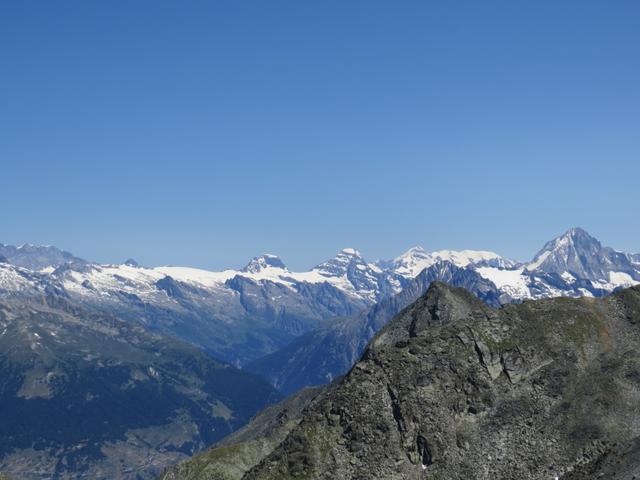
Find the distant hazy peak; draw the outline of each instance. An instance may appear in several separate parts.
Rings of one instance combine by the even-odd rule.
[[[266,269],[271,268],[276,268],[286,270],[287,267],[285,265],[279,257],[275,255],[267,253],[253,258],[242,270],[243,272],[250,273],[258,273]]]
[[[582,228],[574,227],[545,244],[543,248],[536,254],[532,262],[526,265],[527,270],[584,278],[594,281],[610,280],[612,275],[615,277],[624,274],[636,279],[640,277],[634,267],[632,255],[617,252],[609,247],[603,247],[601,243]]]
[[[329,272],[332,274],[343,274],[351,266],[359,264],[366,265],[366,263],[360,252],[354,248],[343,248],[336,256],[316,266],[313,270]]]
[[[561,259],[568,260],[571,255],[579,254],[584,252],[595,253],[602,248],[600,242],[584,230],[578,227],[573,227],[561,235],[547,242],[539,252],[534,256],[533,261],[526,267],[530,270],[539,269],[545,265],[551,263],[551,260],[559,260]]]
[[[10,263],[14,265],[32,270],[41,270],[50,267],[58,267],[70,263],[83,264],[88,262],[80,258],[76,257],[71,253],[50,245],[44,246],[31,245],[27,243],[19,246],[0,244],[0,255],[5,258]]]
[[[409,261],[409,260],[417,258],[430,258],[429,252],[421,246],[418,245],[410,248],[406,251],[400,255],[394,258],[393,262]]]

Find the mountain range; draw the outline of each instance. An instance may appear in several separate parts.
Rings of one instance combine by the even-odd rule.
[[[306,386],[325,384],[348,372],[360,358],[372,338],[396,315],[420,298],[435,281],[463,287],[493,307],[551,297],[600,297],[640,282],[640,256],[607,248],[583,230],[575,227],[548,243],[528,262],[516,262],[489,251],[427,251],[417,246],[392,260],[368,262],[357,249],[349,248],[306,272],[291,272],[280,258],[270,253],[253,258],[242,268],[217,272],[187,267],[142,267],[131,259],[116,265],[97,264],[53,247],[0,245],[0,301],[4,331],[0,336],[0,372],[5,380],[2,390],[4,410],[24,423],[10,423],[12,430],[28,432],[22,437],[10,436],[0,447],[0,471],[22,478],[65,479],[68,471],[84,472],[85,478],[150,478],[163,467],[197,451],[243,425],[263,407]],[[37,420],[47,411],[55,411],[69,404],[68,416],[58,415],[76,434]],[[135,416],[123,406],[139,403],[141,398],[158,407],[140,407],[149,415]],[[86,424],[96,411],[106,414],[99,424]],[[154,459],[141,467],[140,458]],[[28,478],[25,472],[41,472]]]
[[[301,335],[324,325],[335,318],[357,316],[377,303],[400,293],[411,284],[423,270],[444,264],[474,272],[489,282],[500,303],[555,296],[599,296],[640,281],[640,256],[618,252],[601,244],[581,229],[575,228],[548,243],[527,263],[519,263],[486,251],[427,251],[417,246],[390,261],[367,262],[356,249],[346,248],[333,258],[305,272],[291,272],[276,255],[262,255],[251,260],[244,268],[219,272],[183,267],[167,267],[145,268],[132,261],[117,265],[101,265],[83,260],[54,247],[12,246],[0,245],[0,253],[7,261],[0,266],[0,287],[3,296],[27,294],[37,284],[62,292],[76,303],[134,320],[154,330],[172,335],[194,344],[221,360],[240,366],[285,347]]]
[[[394,316],[424,293],[432,281],[443,281],[452,285],[466,288],[488,304],[495,306],[534,299],[557,297],[599,297],[619,289],[640,283],[640,266],[635,255],[618,252],[602,245],[582,229],[575,228],[547,243],[528,264],[510,261],[490,252],[436,252],[431,254],[420,248],[413,248],[393,261],[377,263],[397,275],[403,275],[405,279],[402,290],[354,316],[335,319],[301,336],[282,349],[248,364],[244,368],[266,378],[283,393],[290,394],[306,386],[323,384],[347,372],[360,356],[370,339]]]
[[[0,263],[0,295],[33,297],[41,290],[58,292],[75,304],[133,321],[155,331],[187,341],[218,359],[263,375],[287,395],[302,387],[328,381],[346,372],[359,356],[372,335],[399,311],[425,291],[431,281],[439,280],[467,288],[489,303],[495,305],[556,296],[600,296],[640,282],[640,255],[618,252],[605,246],[580,228],[573,228],[549,242],[528,262],[517,262],[488,251],[428,251],[418,246],[391,260],[367,262],[358,250],[349,247],[308,271],[292,273],[276,255],[266,254],[254,258],[241,269],[216,272],[193,268],[173,266],[146,268],[131,260],[119,265],[101,265],[84,260],[54,247],[13,246],[0,245],[6,263]]]
[[[475,480],[508,479],[541,480],[636,479],[640,471],[640,427],[637,421],[640,357],[640,287],[632,287],[603,298],[561,298],[529,301],[496,309],[486,305],[467,290],[432,281],[426,293],[382,328],[347,375],[327,386],[301,392],[255,417],[248,425],[213,448],[163,473],[160,480],[281,480],[303,478],[321,480],[428,479]]]

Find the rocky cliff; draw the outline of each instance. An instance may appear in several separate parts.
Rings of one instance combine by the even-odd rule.
[[[640,432],[640,287],[631,288],[602,299],[559,299],[531,301],[494,310],[466,291],[435,282],[424,296],[403,311],[377,335],[353,370],[306,409],[299,423],[272,453],[242,477],[246,479],[526,479],[633,478],[639,474],[638,447]]]

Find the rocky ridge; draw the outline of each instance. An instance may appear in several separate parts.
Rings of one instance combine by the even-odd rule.
[[[248,479],[509,479],[541,480],[546,479],[618,478],[629,480],[638,474],[637,445],[640,434],[637,411],[640,394],[640,287],[629,288],[604,299],[556,299],[532,301],[496,309],[487,306],[467,291],[434,282],[426,295],[404,310],[378,334],[352,371],[306,409],[300,422],[273,452],[242,477]]]

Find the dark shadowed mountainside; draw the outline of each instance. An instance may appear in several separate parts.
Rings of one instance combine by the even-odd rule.
[[[149,332],[139,325],[79,307],[63,297],[51,295],[29,301],[24,299],[0,301],[0,404],[3,410],[0,425],[0,471],[20,480],[63,479],[139,480],[155,477],[166,466],[187,457],[213,443],[246,423],[258,410],[279,399],[279,395],[262,379],[215,360],[189,344]]]

